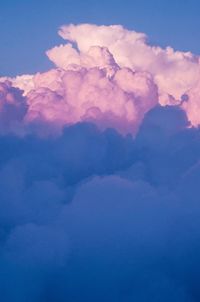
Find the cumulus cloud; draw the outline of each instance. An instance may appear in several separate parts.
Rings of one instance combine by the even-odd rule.
[[[100,26],[85,24],[64,26],[58,32],[67,42],[48,51],[47,56],[56,64],[55,68],[43,73],[18,76],[12,79],[7,77],[0,78],[0,300],[4,302],[85,301],[142,302],[169,301],[198,302],[200,295],[198,280],[200,276],[199,257],[200,252],[199,191],[200,169],[199,165],[200,153],[199,106],[199,58],[189,53],[177,52],[170,48],[163,49],[149,45],[144,34],[125,29],[121,26]]]
[[[157,300],[168,301],[198,301],[199,291],[197,279],[200,271],[198,261],[200,248],[198,243],[200,236],[198,191],[200,138],[199,128],[189,128],[186,114],[178,107],[166,107],[158,106],[147,113],[135,139],[131,135],[123,136],[113,129],[100,130],[92,123],[80,123],[65,128],[61,135],[42,138],[34,135],[18,136],[9,134],[0,136],[1,159],[0,164],[0,266],[1,270],[0,281],[0,294],[4,302],[31,301],[83,301],[133,301]]]
[[[156,104],[158,96],[157,87],[154,83],[151,75],[146,72],[134,72],[129,68],[118,69],[113,73],[112,78],[109,77],[106,70],[95,67],[87,69],[85,67],[78,70],[51,70],[42,74],[36,74],[33,78],[34,89],[30,90],[26,96],[27,112],[22,122],[22,127],[23,125],[26,131],[28,126],[35,124],[44,124],[46,129],[50,127],[52,133],[53,129],[59,132],[64,125],[73,124],[82,121],[91,121],[97,124],[100,128],[104,129],[108,127],[112,127],[125,134],[130,133],[135,134],[146,112]]]
[[[164,48],[149,45],[145,34],[125,29],[121,25],[107,26],[100,26],[88,24],[74,25],[72,24],[60,27],[59,34],[67,43],[56,46],[46,52],[50,60],[55,64],[55,68],[49,71],[32,75],[22,75],[12,79],[4,77],[0,79],[0,82],[10,81],[14,87],[21,89],[25,97],[28,108],[23,126],[27,129],[27,125],[36,123],[45,124],[49,131],[43,131],[45,136],[52,131],[59,133],[64,125],[71,124],[82,121],[91,121],[97,124],[100,128],[113,127],[122,133],[136,133],[146,112],[157,104],[166,105],[179,105],[186,111],[189,121],[195,126],[199,126],[198,101],[198,96],[200,77],[200,58],[189,52],[174,51],[171,47]]]
[[[126,67],[136,70],[148,71],[154,76],[156,85],[158,85],[160,94],[167,94],[172,95],[175,99],[179,99],[184,92],[195,85],[199,78],[200,72],[199,57],[195,56],[189,52],[186,53],[178,51],[174,51],[171,47],[164,49],[157,47],[148,45],[146,35],[142,33],[138,33],[134,31],[126,30],[121,25],[109,26],[99,26],[87,24],[80,25],[74,25],[62,26],[59,32],[61,37],[71,42],[76,44],[79,51],[79,58],[86,53],[94,46],[107,47],[112,54],[116,62],[121,68]],[[67,67],[60,62],[60,54],[55,48],[47,52],[48,56],[57,66]],[[66,53],[66,57],[70,51],[63,48],[62,54]],[[60,50],[61,53],[62,46]]]

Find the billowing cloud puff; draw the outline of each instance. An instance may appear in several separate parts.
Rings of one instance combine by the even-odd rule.
[[[27,301],[36,302],[53,300],[61,302],[66,300],[73,301],[141,301],[150,300],[197,302],[199,295],[198,277],[200,271],[199,264],[199,244],[200,234],[198,193],[200,138],[199,129],[189,128],[185,113],[178,107],[166,107],[158,106],[147,113],[135,140],[130,135],[122,136],[113,129],[101,131],[94,124],[82,123],[66,127],[61,135],[45,138],[31,135],[22,137],[7,135],[0,136],[1,155],[0,162],[0,190],[1,194],[0,205],[0,294],[3,301],[8,302]]]
[[[12,87],[12,83],[6,80],[5,82],[0,83],[0,131],[1,133],[6,132],[12,132],[20,134],[22,130],[23,120],[26,114],[27,110],[27,106],[25,98],[22,95],[22,91],[21,91],[17,88]]]
[[[197,302],[199,295],[198,277],[200,270],[198,265],[200,248],[198,243],[200,238],[199,209],[198,192],[200,141],[199,128],[189,128],[186,114],[177,106],[163,107],[159,105],[147,113],[136,137],[121,135],[114,129],[99,130],[94,124],[84,122],[66,127],[59,136],[43,137],[32,135],[21,136],[8,134],[0,136],[0,255],[0,293],[2,300],[6,302],[29,301],[33,302],[54,301],[138,301],[174,301]]]
[[[23,95],[26,95],[30,90],[34,89],[33,77],[35,77],[32,75],[23,75],[19,76],[14,77],[16,78],[4,77],[0,77],[0,83],[2,83],[6,81],[8,81],[12,83],[12,86],[18,88],[23,91]]]
[[[184,92],[196,84],[200,76],[200,71],[199,58],[191,53],[184,53],[179,51],[175,51],[170,47],[163,49],[159,47],[151,46],[147,44],[147,38],[145,34],[127,30],[120,26],[99,26],[87,24],[80,25],[76,25],[62,26],[59,32],[61,37],[77,45],[78,51],[74,49],[73,55],[72,52],[72,46],[66,45],[68,46],[60,46],[59,51],[54,48],[46,53],[52,61],[59,67],[68,68],[67,64],[62,64],[63,56],[68,57],[68,65],[70,62],[75,63],[75,57],[80,59],[90,51],[91,47],[95,46],[106,47],[112,54],[117,64],[121,67],[128,67],[134,70],[148,71],[154,76],[155,82],[158,85],[160,94],[172,95],[174,99],[179,99]],[[99,62],[103,67],[103,62],[99,61]],[[164,103],[165,101],[161,98]]]
[[[26,129],[28,126],[37,123],[46,125],[47,130],[50,126],[52,132],[54,130],[60,131],[64,125],[73,124],[82,121],[91,121],[95,123],[102,129],[109,127],[113,127],[122,133],[130,133],[135,134],[146,112],[157,104],[158,95],[157,88],[153,81],[151,74],[144,72],[134,72],[130,69],[126,68],[121,69],[116,67],[116,70],[112,72],[112,77],[107,76],[112,70],[101,69],[97,67],[87,69],[83,68],[76,70],[68,70],[54,69],[42,74],[36,74],[32,79],[32,84],[35,87],[29,91],[25,96],[28,109],[22,124]]]
[[[56,68],[46,72],[33,75],[22,75],[12,79],[1,77],[0,82],[7,80],[11,81],[13,86],[22,90],[27,102],[28,108],[23,127],[27,133],[27,127],[36,123],[45,124],[48,131],[43,131],[45,135],[49,132],[60,133],[63,126],[82,121],[91,121],[97,124],[100,128],[113,127],[122,133],[136,133],[146,112],[158,103],[162,105],[180,105],[185,110],[190,121],[195,126],[199,125],[198,102],[198,96],[200,77],[200,70],[199,57],[187,52],[174,51],[170,46],[165,49],[149,45],[145,34],[128,30],[119,25],[111,26],[100,26],[88,24],[62,26],[59,31],[59,35],[66,40],[66,44],[59,45],[47,51],[47,57],[56,64]]]
[[[199,189],[200,171],[199,86],[199,58],[189,53],[175,52],[171,48],[163,49],[148,45],[146,35],[127,30],[120,26],[99,26],[87,25],[63,26],[58,33],[68,42],[48,51],[47,55],[56,64],[55,68],[43,73],[18,76],[13,79],[6,77],[0,78],[0,300],[4,302],[60,302],[69,301],[108,302],[154,301],[170,302],[198,302],[200,298],[199,282],[200,272],[200,222]]]
[[[199,109],[200,91],[200,78],[198,82],[194,87],[193,87],[186,92],[182,97],[182,107],[187,113],[189,119],[194,126],[199,126],[200,122],[199,121]]]

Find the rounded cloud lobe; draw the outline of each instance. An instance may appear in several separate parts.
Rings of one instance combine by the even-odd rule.
[[[141,302],[170,301],[197,302],[200,298],[199,283],[200,224],[199,189],[200,171],[199,164],[200,154],[199,105],[199,58],[189,53],[176,52],[170,48],[164,49],[148,45],[146,35],[127,30],[120,26],[100,26],[84,24],[63,26],[58,33],[68,42],[47,51],[47,56],[56,64],[55,68],[47,72],[20,76],[13,79],[1,77],[0,84],[0,284],[0,299],[4,302],[98,301]]]

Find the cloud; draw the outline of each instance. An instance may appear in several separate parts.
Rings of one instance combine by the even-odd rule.
[[[29,300],[34,302],[50,300],[63,301],[67,300],[86,301],[130,301],[134,299],[138,301],[161,299],[165,301],[198,301],[199,292],[197,278],[200,270],[197,264],[199,256],[199,218],[198,189],[199,169],[198,164],[200,146],[198,142],[199,129],[189,128],[185,113],[178,107],[166,107],[158,106],[147,113],[135,139],[131,135],[123,136],[113,129],[100,130],[94,124],[82,123],[66,127],[60,136],[49,137],[4,135],[0,137],[1,154],[0,169],[0,248],[1,260],[0,293],[4,302]]]
[[[63,26],[59,32],[67,42],[48,51],[47,54],[57,67],[41,74],[19,76],[13,79],[5,77],[0,80],[0,290],[0,298],[3,302],[86,301],[140,302],[171,301],[198,302],[200,297],[199,284],[200,224],[199,219],[200,137],[198,108],[199,96],[199,58],[189,53],[175,52],[171,48],[163,49],[149,45],[144,34],[125,29],[121,26],[100,26],[86,24]]]
[[[135,72],[126,68],[116,70],[111,78],[108,77],[106,70],[95,67],[88,69],[82,68],[78,70],[52,70],[45,73],[35,75],[33,79],[34,84],[34,88],[24,97],[28,108],[25,116],[21,123],[26,133],[32,125],[39,124],[43,125],[47,132],[50,126],[50,132],[60,132],[64,125],[73,124],[82,121],[91,121],[95,123],[102,129],[112,127],[123,133],[136,133],[145,113],[157,103],[157,88],[150,74],[145,72]]]
[[[122,133],[136,133],[146,112],[157,104],[166,105],[179,105],[186,111],[189,121],[195,126],[199,126],[198,101],[198,96],[200,77],[200,58],[189,52],[174,51],[171,47],[164,48],[149,45],[145,34],[125,29],[121,25],[105,26],[100,26],[89,24],[61,26],[59,34],[67,43],[56,46],[46,52],[50,60],[55,64],[55,68],[49,71],[32,75],[22,75],[12,79],[4,77],[0,79],[0,83],[9,79],[14,87],[22,89],[28,106],[28,110],[25,120],[25,125],[39,123],[46,124],[46,128],[51,130],[42,131],[44,136],[51,132],[60,133],[63,126],[81,121],[91,121],[97,124],[100,128],[113,127]]]
[[[23,122],[23,120],[27,111],[27,106],[25,98],[22,96],[22,92],[17,88],[12,87],[12,84],[8,81],[4,81],[6,82],[0,83],[0,132],[11,132],[18,133],[20,134]]]
[[[62,26],[59,32],[61,37],[70,42],[76,44],[81,56],[86,53],[94,46],[107,47],[112,54],[116,62],[121,68],[126,67],[136,70],[147,71],[153,75],[155,79],[155,83],[158,85],[160,94],[167,94],[172,95],[175,99],[179,99],[183,93],[196,84],[199,78],[200,72],[199,61],[198,57],[189,52],[186,53],[178,51],[174,51],[171,47],[165,49],[155,46],[148,45],[146,35],[142,33],[138,33],[134,31],[126,30],[121,25],[109,26],[101,26],[86,24],[82,24],[80,25],[74,25]],[[55,52],[55,58],[53,54],[54,49],[47,53],[50,58],[57,65]],[[65,51],[64,49],[63,56]]]

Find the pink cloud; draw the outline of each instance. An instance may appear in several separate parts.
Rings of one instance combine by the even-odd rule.
[[[50,126],[51,130],[60,131],[64,125],[76,123],[80,121],[91,121],[95,123],[102,129],[112,126],[122,133],[136,133],[146,112],[157,104],[166,105],[181,105],[186,112],[189,119],[194,127],[200,124],[199,112],[199,96],[200,66],[198,57],[189,52],[174,51],[170,46],[165,49],[149,45],[145,34],[128,30],[119,25],[111,26],[100,26],[88,24],[62,26],[59,32],[60,36],[68,42],[48,50],[47,55],[56,66],[55,68],[46,72],[33,75],[18,76],[12,79],[1,77],[0,82],[8,80],[12,82],[12,86],[23,89],[27,108],[25,116],[21,121],[22,128],[37,123]],[[181,104],[181,97],[186,94],[190,97]]]

